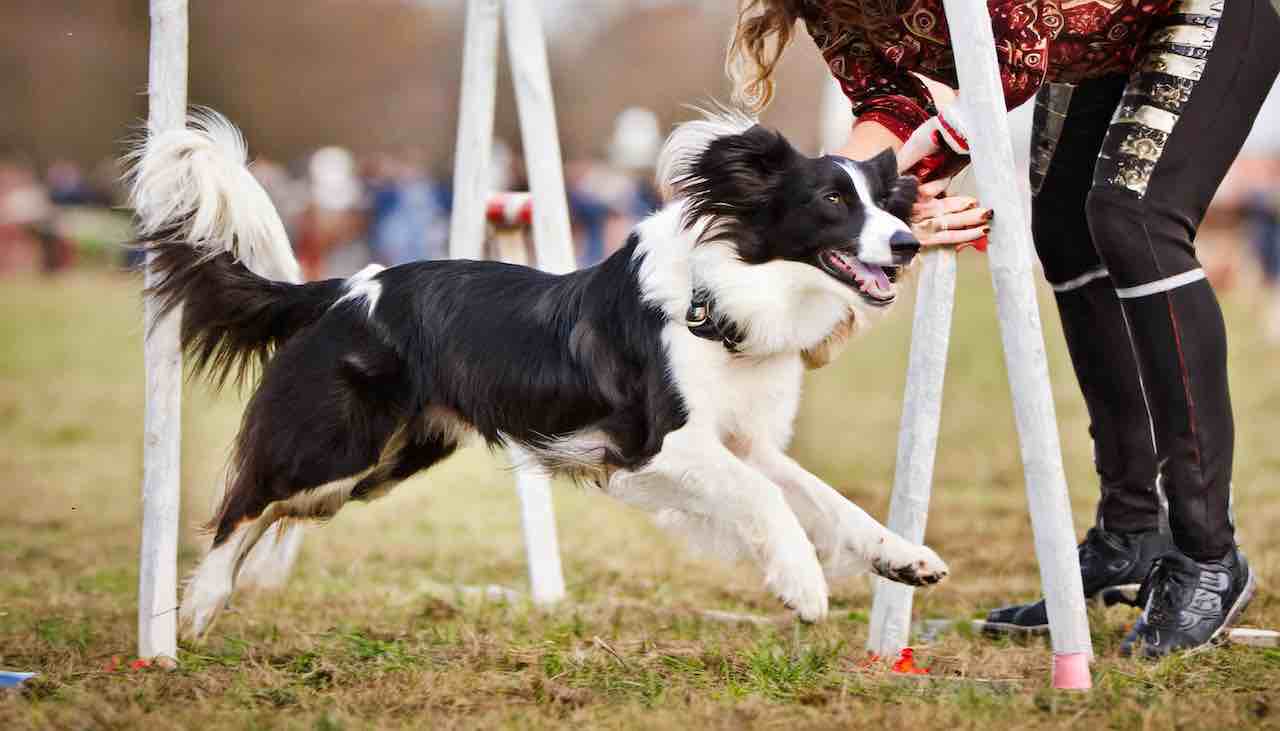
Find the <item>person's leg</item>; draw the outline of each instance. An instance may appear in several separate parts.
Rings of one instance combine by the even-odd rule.
[[[1101,490],[1097,514],[1098,527],[1117,534],[1157,530],[1159,521],[1159,503],[1155,489],[1156,461],[1150,424],[1124,314],[1094,243],[1084,213],[1098,153],[1127,82],[1123,76],[1113,76],[1076,85],[1051,84],[1038,96],[1032,154],[1033,234],[1046,279],[1053,288],[1074,370],[1088,409]]]
[[[1252,593],[1252,577],[1236,550],[1229,508],[1234,430],[1227,383],[1225,328],[1218,302],[1195,256],[1192,239],[1209,203],[1245,138],[1280,66],[1280,19],[1268,0],[1179,0],[1150,35],[1101,149],[1087,206],[1090,229],[1127,316],[1153,424],[1163,492],[1168,499],[1170,527],[1178,552],[1162,560],[1149,579],[1147,609],[1129,641],[1141,639],[1150,655],[1203,643],[1219,633]],[[1197,596],[1199,590],[1208,591],[1213,601]]]
[[[1155,557],[1168,546],[1159,532],[1159,503],[1155,487],[1157,468],[1150,423],[1123,311],[1094,245],[1084,213],[1096,158],[1127,81],[1122,75],[1072,85],[1051,83],[1042,89],[1036,101],[1031,156],[1033,236],[1046,278],[1053,288],[1074,370],[1088,411],[1101,492],[1095,525],[1079,548],[1085,595],[1103,594],[1107,600],[1136,600],[1137,589]],[[992,628],[1046,629],[1048,620],[1043,601],[995,609],[986,618]]]

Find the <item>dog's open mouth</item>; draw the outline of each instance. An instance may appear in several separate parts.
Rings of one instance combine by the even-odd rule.
[[[858,291],[867,302],[879,306],[884,306],[893,302],[895,298],[894,282],[897,272],[897,267],[883,267],[867,264],[857,259],[852,252],[844,249],[828,248],[820,251],[817,258],[822,268],[831,276]]]

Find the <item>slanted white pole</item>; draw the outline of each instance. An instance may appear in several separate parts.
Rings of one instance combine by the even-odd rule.
[[[500,0],[469,0],[466,20],[458,128],[453,182],[454,194],[450,228],[450,257],[457,259],[482,259],[485,234],[485,205],[489,195],[496,91]]]
[[[145,376],[144,466],[142,493],[142,530],[139,573],[138,655],[143,658],[176,658],[177,556],[179,523],[182,359],[179,344],[180,311],[153,325],[158,304],[148,297],[144,304],[146,334],[144,342]],[[188,64],[188,0],[150,0],[149,123],[150,135],[185,126]],[[143,277],[147,287],[156,282],[149,265]]]
[[[530,457],[517,447],[510,447],[510,456],[519,466],[516,475],[516,485],[521,504],[521,521],[525,539],[532,600],[537,605],[547,606],[563,600],[566,593],[557,538],[550,476],[535,465]]]
[[[508,46],[521,121],[522,136],[534,199],[533,214],[534,243],[540,268],[561,274],[574,269],[567,208],[545,51],[540,23],[533,4],[517,1],[506,3]],[[482,259],[486,220],[486,203],[489,197],[498,46],[499,18],[504,8],[503,0],[469,0],[464,45],[463,77],[456,153],[450,251],[452,258]],[[542,471],[532,468],[532,460],[520,450],[510,449],[510,456],[517,469],[517,491],[520,497],[532,599],[542,605],[554,604],[565,596],[549,479]]]
[[[539,269],[557,274],[570,272],[576,268],[571,234],[559,141],[544,38],[536,3],[525,0],[506,0],[504,10],[508,52],[519,113],[524,155],[534,202],[532,227]]]
[[[821,149],[824,154],[830,154],[840,149],[848,142],[853,123],[851,104],[834,77],[828,74],[820,104],[819,140]]]
[[[922,544],[924,540],[940,422],[944,382],[954,303],[956,272],[956,250],[949,248],[939,248],[922,254],[923,263],[918,286],[898,445],[895,477],[887,527],[910,542]],[[894,658],[908,643],[914,589],[907,585],[877,578],[867,648],[882,658]]]
[[[549,605],[564,599],[565,587],[559,554],[549,476],[537,466],[532,457],[518,447],[513,446],[508,449],[509,455],[517,469],[516,485],[522,508],[521,522],[525,537],[532,601],[539,605]],[[528,193],[496,193],[490,197],[487,212],[488,221],[493,224],[499,259],[510,263],[526,264],[525,238],[532,220],[534,203]]]
[[[894,484],[887,528],[914,543],[923,544],[941,413],[941,404],[954,301],[956,266],[956,251],[942,247],[922,254],[899,438]],[[881,657],[894,658],[908,643],[914,590],[911,586],[876,578],[867,649]],[[823,92],[820,135],[823,152],[835,151],[847,142],[853,120],[849,103],[835,78],[829,78]]]
[[[1088,667],[1092,651],[1065,475],[1032,272],[1032,247],[1028,206],[1023,195],[1009,133],[1004,93],[999,77],[990,16],[983,0],[944,0],[965,113],[979,198],[996,211],[990,235],[989,259],[1024,468],[1028,499],[1055,657],[1053,679],[1055,688],[1089,689],[1091,683]]]
[[[537,266],[544,271],[562,274],[576,269],[569,219],[561,155],[544,38],[536,3],[525,0],[505,0],[504,5],[504,26],[520,123],[523,150],[533,199],[532,230]],[[527,465],[517,473],[517,488],[521,501],[532,597],[536,604],[552,604],[564,598],[565,588],[556,533],[549,475]]]

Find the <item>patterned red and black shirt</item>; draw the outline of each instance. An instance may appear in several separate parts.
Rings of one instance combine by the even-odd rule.
[[[936,111],[923,82],[912,72],[954,87],[958,84],[942,0],[804,0],[802,15],[809,32],[860,119],[878,121],[903,139]],[[1029,100],[1046,81],[1076,82],[1109,74],[1128,72],[1153,20],[1168,12],[1174,0],[988,0],[1001,77],[1009,109]],[[838,5],[840,19],[831,10]]]

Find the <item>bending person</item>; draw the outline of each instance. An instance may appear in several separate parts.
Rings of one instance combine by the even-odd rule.
[[[1206,208],[1242,145],[1280,67],[1280,16],[1268,0],[1174,0],[1067,7],[1056,0],[989,0],[1000,71],[1009,108],[1037,96],[1032,158],[1033,226],[1037,252],[1055,295],[1075,372],[1089,412],[1101,490],[1096,520],[1079,549],[1086,594],[1141,586],[1142,614],[1121,649],[1156,656],[1210,642],[1234,620],[1252,597],[1257,580],[1236,543],[1230,502],[1234,433],[1226,370],[1226,333],[1219,303],[1196,258],[1193,241]],[[936,106],[917,73],[955,88],[957,83],[942,0],[924,0],[909,6],[851,0],[743,0],[728,65],[743,101],[759,110],[771,99],[773,69],[798,20],[803,22],[848,97],[857,120],[843,154],[862,159],[888,146],[898,149],[900,166],[945,172],[964,162],[968,151],[959,104]],[[916,227],[924,233],[954,229],[957,198],[918,204]],[[989,619],[1026,628],[1048,624],[1042,601],[993,611]],[[1168,534],[1161,531],[1162,504],[1167,504]],[[970,233],[982,223],[960,221]]]

